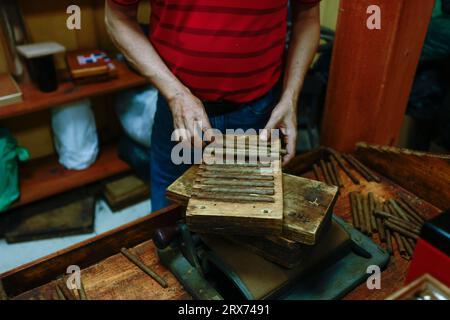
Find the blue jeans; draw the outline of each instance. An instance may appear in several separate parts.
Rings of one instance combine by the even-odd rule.
[[[151,199],[152,211],[156,211],[169,205],[169,201],[166,197],[166,189],[171,184],[191,166],[187,164],[176,165],[171,160],[171,154],[172,148],[178,143],[171,140],[171,136],[174,129],[172,115],[166,100],[159,94],[152,135],[151,148]],[[252,128],[257,130],[264,128],[270,116],[272,110],[278,101],[279,95],[279,86],[275,86],[264,96],[251,102],[240,105],[237,110],[229,113],[218,115],[207,114],[212,127],[217,129],[224,133],[226,129],[239,129],[247,130]],[[208,103],[206,102],[204,107],[208,110]]]

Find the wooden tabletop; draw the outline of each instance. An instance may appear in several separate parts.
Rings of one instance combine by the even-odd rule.
[[[150,239],[139,244],[134,249],[141,259],[165,278],[170,284],[168,289],[163,289],[152,279],[128,261],[125,257],[118,253],[87,267],[82,270],[82,276],[88,296],[93,299],[185,299],[190,297],[168,270],[160,264],[153,244]],[[363,299],[384,299],[402,287],[410,262],[399,256],[395,249],[394,243],[394,253],[387,268],[382,274],[381,289],[369,290],[365,283],[362,284],[343,298],[348,300]],[[354,171],[352,171],[361,181],[361,185],[354,185],[349,178],[340,171],[340,175],[345,185],[336,204],[334,213],[344,218],[347,222],[351,222],[348,192],[357,191],[362,193],[373,192],[381,200],[393,198],[399,193],[410,193],[382,177],[381,183],[367,182]],[[54,281],[17,296],[18,299],[52,299],[54,292]],[[433,217],[439,212],[437,208],[424,201],[420,201],[415,204],[428,218]],[[314,173],[308,172],[303,176],[312,178]],[[109,240],[114,238],[114,230],[108,236]],[[377,234],[373,241],[378,242]],[[97,240],[91,241],[90,245],[94,244]]]

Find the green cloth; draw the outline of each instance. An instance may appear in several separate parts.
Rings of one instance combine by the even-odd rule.
[[[443,12],[441,0],[436,0],[428,30],[421,56],[421,61],[434,60],[439,60],[447,58],[450,54],[450,15]]]
[[[14,137],[10,134],[9,130],[5,128],[0,128],[0,212],[5,210],[8,206],[18,198],[20,194],[19,188],[18,169],[18,160],[25,161],[29,159],[29,153],[27,149],[18,146],[17,142]]]

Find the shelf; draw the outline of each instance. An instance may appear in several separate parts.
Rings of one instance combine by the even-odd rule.
[[[32,83],[25,83],[20,85],[23,95],[23,102],[18,103],[6,106],[0,107],[0,119],[17,116],[46,109],[56,106],[88,97],[97,96],[145,84],[147,81],[141,76],[132,71],[122,62],[115,61],[118,69],[118,74],[117,78],[102,82],[82,85],[77,85],[70,81],[65,81],[60,83],[58,88],[55,92],[46,93],[39,91]]]
[[[84,170],[68,170],[58,163],[57,157],[53,156],[30,161],[20,165],[20,185],[21,197],[9,208],[16,208],[23,205],[79,187],[113,175],[121,173],[130,170],[129,166],[117,157],[116,145],[107,145],[102,148],[96,161],[92,166]]]

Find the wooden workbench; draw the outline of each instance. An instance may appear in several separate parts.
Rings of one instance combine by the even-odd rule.
[[[184,209],[176,204],[121,227],[83,242],[0,275],[7,294],[18,299],[51,299],[54,295],[54,280],[59,276],[65,273],[67,266],[75,264],[82,268],[82,277],[88,296],[92,299],[186,299],[190,298],[170,272],[159,263],[153,243],[150,239],[155,229],[168,225],[183,216]],[[360,179],[361,185],[354,185],[347,176],[340,170],[340,175],[345,185],[336,204],[334,213],[350,222],[350,210],[348,193],[352,191],[358,191],[363,193],[374,192],[377,197],[384,199],[395,197],[399,193],[411,194],[408,190],[404,189],[381,175],[381,183],[367,182],[353,170],[351,171]],[[409,261],[405,260],[395,251],[387,268],[382,274],[381,290],[369,290],[364,283],[347,295],[344,299],[383,299],[402,287],[409,265]],[[162,288],[119,253],[121,247],[134,247],[135,252],[149,265],[168,280],[169,286],[166,290]],[[287,172],[301,175],[313,179],[313,173],[305,169],[306,163],[317,160],[324,151],[320,149],[318,152],[299,157]],[[439,213],[440,209],[425,201],[420,201],[415,204],[428,219]]]

